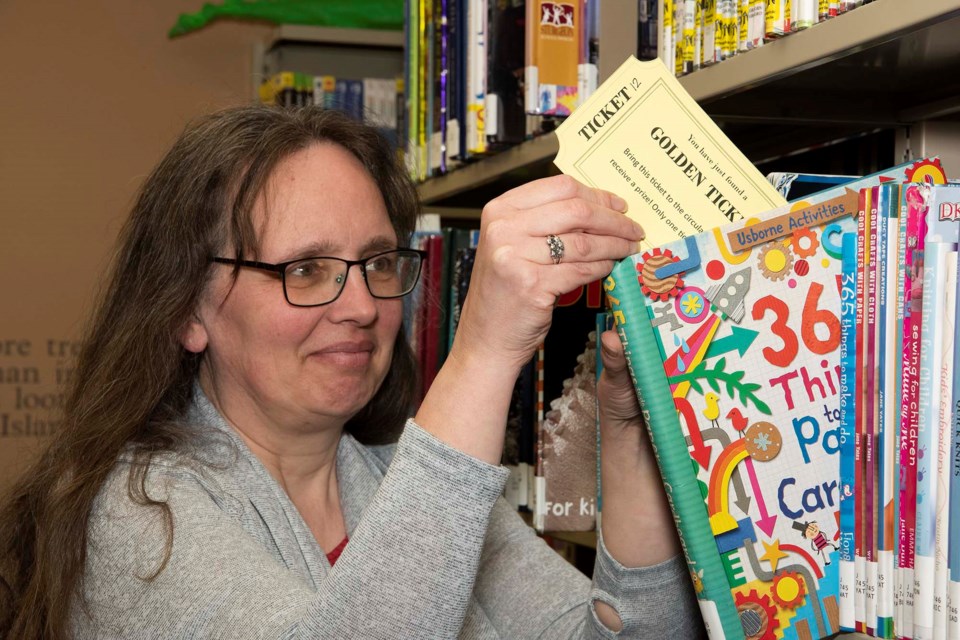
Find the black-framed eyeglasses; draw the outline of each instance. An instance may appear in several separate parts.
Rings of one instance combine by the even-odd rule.
[[[326,305],[336,300],[342,292],[352,265],[359,265],[361,274],[371,295],[375,298],[386,299],[399,298],[412,292],[418,281],[425,252],[412,249],[399,249],[382,252],[359,260],[350,260],[334,257],[308,257],[276,264],[254,261],[215,257],[210,258],[212,262],[258,269],[280,274],[285,299],[289,304],[299,307],[310,307]]]

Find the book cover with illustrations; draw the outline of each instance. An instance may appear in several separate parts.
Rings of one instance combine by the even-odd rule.
[[[616,267],[607,288],[671,498],[711,638],[823,638],[839,631],[839,459],[839,314],[840,236],[853,229],[856,195],[821,204],[847,214],[821,226],[803,228],[742,251],[731,250],[728,232],[744,233],[752,228],[735,224],[626,259]],[[799,220],[780,210],[792,222],[782,222],[783,229],[795,226]],[[656,366],[649,353],[660,353],[659,372],[651,370]]]
[[[824,638],[839,632],[840,471],[840,342],[841,236],[854,230],[858,188],[879,185],[881,178],[901,179],[914,165],[904,165],[765,213],[763,219],[721,227],[638,254],[620,262],[604,285],[650,432],[707,628],[712,638]]]

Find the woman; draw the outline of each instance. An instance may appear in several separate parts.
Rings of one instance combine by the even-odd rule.
[[[605,377],[601,384],[605,516],[593,586],[539,541],[499,497],[507,474],[498,464],[515,376],[546,333],[557,295],[603,276],[643,235],[622,213],[623,201],[561,177],[535,182],[507,193],[486,206],[472,285],[449,358],[411,421],[414,362],[401,330],[401,297],[415,285],[420,256],[400,249],[412,233],[417,207],[416,193],[379,134],[334,112],[247,107],[217,113],[188,128],[146,182],[123,233],[114,275],[84,342],[60,437],[15,490],[2,515],[0,570],[6,584],[1,630],[16,638],[114,637],[425,638],[614,637],[691,637],[701,632],[691,590],[616,336],[604,335]]]

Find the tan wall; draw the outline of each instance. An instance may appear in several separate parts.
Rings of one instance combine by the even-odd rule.
[[[180,13],[197,11],[202,0],[165,0],[161,2],[110,0],[65,1],[4,0],[0,4],[0,244],[0,489],[7,487],[45,441],[52,413],[42,408],[58,401],[57,377],[67,375],[71,344],[77,337],[118,230],[140,182],[190,118],[219,107],[248,100],[252,93],[252,43],[265,39],[271,28],[264,24],[224,22],[171,42],[165,34]]]

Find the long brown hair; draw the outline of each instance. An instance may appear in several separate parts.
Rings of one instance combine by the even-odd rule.
[[[251,217],[252,206],[278,162],[316,142],[333,142],[347,149],[359,159],[380,189],[399,242],[409,241],[419,206],[415,190],[386,140],[373,128],[354,121],[338,112],[309,108],[292,110],[252,106],[228,109],[200,119],[187,128],[145,182],[120,237],[113,272],[83,340],[65,407],[61,430],[46,451],[7,496],[0,511],[0,638],[68,638],[70,608],[82,604],[88,521],[94,499],[121,452],[131,446],[141,464],[132,465],[129,481],[130,498],[163,511],[171,537],[173,533],[169,507],[146,496],[145,479],[152,455],[182,445],[187,431],[177,423],[190,402],[201,357],[184,350],[178,338],[198,303],[209,276],[209,258],[230,245],[239,257],[257,256],[258,244]],[[372,444],[394,440],[410,410],[416,383],[416,368],[402,329],[395,344],[391,367],[377,395],[345,428],[362,442]]]

